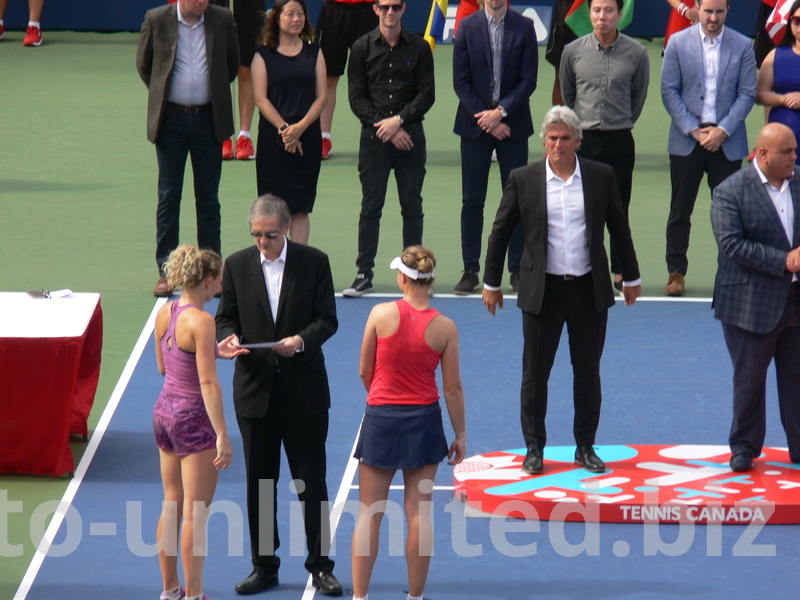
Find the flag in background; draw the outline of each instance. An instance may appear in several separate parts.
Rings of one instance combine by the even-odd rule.
[[[454,39],[457,33],[460,23],[462,19],[479,10],[479,6],[476,0],[461,0],[458,5],[455,20],[453,35]]]
[[[778,0],[773,10],[767,19],[766,28],[767,33],[775,45],[779,45],[783,38],[787,24],[788,18],[788,14],[792,4],[791,0]]]
[[[431,10],[424,38],[429,44],[432,50],[435,48],[437,40],[441,42],[443,36],[448,5],[448,0],[432,0]]]
[[[580,37],[592,32],[593,30],[589,14],[588,0],[574,0],[565,18],[565,22],[576,35]],[[622,15],[617,27],[620,31],[624,30],[632,21],[634,0],[628,0],[623,2]]]

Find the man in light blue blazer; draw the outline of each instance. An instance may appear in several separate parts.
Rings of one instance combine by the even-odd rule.
[[[766,378],[769,365],[775,359],[781,420],[786,434],[791,462],[800,463],[800,284],[797,279],[800,268],[800,169],[795,164],[797,143],[791,128],[773,122],[764,127],[758,137],[755,161],[726,180],[714,190],[711,208],[711,221],[719,252],[713,304],[716,319],[721,320],[726,343],[733,363],[733,418],[729,439],[732,456],[729,464],[733,471],[748,471],[761,452],[766,432],[765,422]]]
[[[756,92],[756,64],[751,40],[724,25],[729,6],[728,0],[699,0],[700,23],[672,36],[665,51],[661,84],[662,101],[672,119],[668,143],[672,190],[670,210],[666,231],[666,259],[669,277],[665,292],[668,296],[682,296],[684,292],[692,212],[704,173],[708,175],[708,185],[712,191],[729,176],[741,168],[741,161],[748,153],[747,135],[744,121],[754,104]]]

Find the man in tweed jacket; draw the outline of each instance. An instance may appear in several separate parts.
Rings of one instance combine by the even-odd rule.
[[[800,268],[800,170],[795,165],[797,145],[793,131],[781,124],[773,123],[764,127],[758,136],[755,161],[726,180],[714,190],[711,208],[712,226],[719,250],[713,305],[716,318],[720,320],[733,365],[733,419],[729,440],[732,455],[730,465],[733,471],[748,471],[761,452],[765,436],[766,371],[774,358],[777,375],[780,412],[792,462],[800,464],[800,284],[797,279]]]

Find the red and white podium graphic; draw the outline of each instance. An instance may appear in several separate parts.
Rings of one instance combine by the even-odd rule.
[[[608,467],[605,473],[590,473],[573,463],[575,446],[547,447],[544,453],[544,474],[530,476],[521,469],[526,449],[490,452],[465,459],[454,471],[455,495],[466,502],[468,512],[530,519],[622,523],[651,523],[792,524],[800,523],[800,465],[792,463],[785,448],[765,448],[751,471],[744,473],[733,472],[728,465],[731,450],[726,446],[696,445],[608,445],[595,448]]]

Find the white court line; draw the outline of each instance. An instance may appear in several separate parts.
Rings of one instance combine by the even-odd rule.
[[[25,600],[69,508],[79,488],[125,390],[146,346],[149,341],[157,312],[167,299],[163,298],[157,300],[113,392],[93,433],[81,460],[57,508],[22,580],[13,600]]]
[[[692,297],[640,296],[636,302],[677,302],[700,303],[707,303],[712,301],[712,297]],[[452,299],[481,300],[481,295],[477,292],[471,295],[464,296],[451,293],[439,293],[435,291],[433,298]],[[368,299],[371,298],[399,298],[403,296],[398,293],[376,293],[370,292],[361,297]],[[510,293],[504,293],[504,299],[513,299],[518,296]],[[621,302],[624,299],[615,293],[615,299]],[[340,293],[335,293],[336,298],[346,298]],[[356,301],[359,299],[346,297],[348,301]]]
[[[356,488],[353,484],[359,461],[353,457],[360,433],[363,422],[363,415],[362,420],[356,433],[352,448],[349,454],[349,459],[338,490],[330,516],[330,523],[331,541],[334,539],[341,517],[346,500],[350,490]],[[317,590],[313,587],[311,574],[310,574],[301,600],[311,600]]]
[[[438,486],[434,485],[432,489],[435,491],[451,491],[455,489],[454,486]],[[392,490],[403,490],[405,489],[404,485],[398,485],[391,485],[389,489]],[[350,490],[357,490],[359,486],[355,485],[351,485]]]

